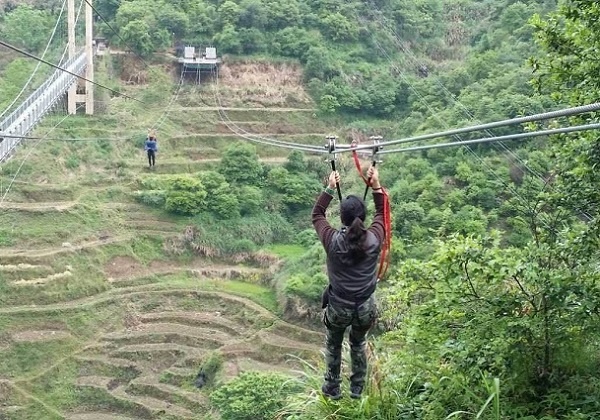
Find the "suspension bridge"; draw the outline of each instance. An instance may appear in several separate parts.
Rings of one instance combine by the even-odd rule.
[[[28,135],[43,118],[62,100],[66,99],[69,114],[74,114],[78,108],[76,104],[83,104],[86,114],[94,114],[93,89],[94,68],[93,61],[94,56],[93,33],[93,11],[91,1],[81,2],[79,10],[75,10],[75,0],[65,0],[56,25],[48,43],[48,47],[52,42],[59,43],[60,38],[57,34],[57,29],[62,19],[65,5],[67,9],[67,30],[68,34],[61,58],[56,66],[45,60],[41,60],[55,67],[54,71],[40,86],[9,113],[10,106],[0,118],[0,162],[6,161],[12,154],[23,138]],[[80,20],[85,29],[85,40],[84,45],[78,45],[77,31]],[[85,4],[85,19],[80,19],[81,9]]]

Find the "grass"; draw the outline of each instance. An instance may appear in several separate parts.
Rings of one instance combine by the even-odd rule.
[[[293,259],[297,258],[306,253],[307,249],[301,245],[295,244],[274,244],[266,247],[265,249],[269,252],[273,253],[278,256],[284,259]]]
[[[273,290],[259,285],[235,281],[228,281],[215,280],[201,283],[201,290],[209,290],[222,291],[234,295],[250,299],[267,309],[276,314],[280,312],[278,305],[276,296]]]

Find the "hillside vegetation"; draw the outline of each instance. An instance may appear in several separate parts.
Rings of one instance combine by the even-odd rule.
[[[592,419],[600,416],[598,357],[598,266],[598,141],[594,131],[554,138],[386,155],[379,171],[392,200],[393,239],[392,269],[379,288],[381,317],[370,346],[370,382],[363,400],[331,402],[320,397],[321,364],[320,294],[326,283],[323,252],[310,225],[309,211],[330,167],[322,158],[244,141],[228,127],[304,144],[319,145],[333,132],[345,143],[381,134],[385,140],[597,101],[598,6],[592,1],[368,0],[223,0],[98,0],[93,3],[107,23],[99,19],[96,28],[119,53],[96,60],[98,81],[143,101],[144,105],[100,89],[96,91],[97,116],[66,116],[60,110],[45,119],[36,134],[50,133],[43,142],[25,141],[11,160],[0,166],[0,240],[0,417],[92,419],[134,418],[263,419]],[[2,2],[0,36],[38,55],[43,50],[61,4],[31,1],[27,3]],[[213,74],[200,84],[181,78],[172,62],[179,45],[215,45],[224,58],[217,84]],[[36,64],[0,50],[0,105],[3,110],[19,92]],[[362,194],[364,187],[348,154],[338,160],[344,194]],[[147,128],[156,128],[160,142],[156,168],[148,169],[141,149]],[[49,59],[57,59],[64,46],[58,40],[49,47]],[[534,129],[534,125],[493,130],[494,135]],[[595,115],[569,119],[574,125],[594,121]]]

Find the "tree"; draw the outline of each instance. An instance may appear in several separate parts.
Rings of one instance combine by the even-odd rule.
[[[265,37],[263,33],[259,29],[255,28],[241,28],[239,31],[239,37],[242,53],[247,54],[257,53],[265,51],[267,48]]]
[[[150,34],[150,27],[144,20],[135,20],[129,22],[126,26],[122,27],[119,31],[122,38],[127,45],[132,48],[134,52],[142,56],[147,57],[156,50]]]
[[[243,186],[238,189],[236,194],[240,207],[240,212],[242,216],[258,214],[263,206],[263,196],[261,191],[259,188],[252,186]]]
[[[562,4],[557,11],[544,20],[537,15],[531,20],[536,29],[536,38],[544,54],[530,61],[536,74],[534,84],[539,92],[550,92],[557,101],[574,106],[596,102],[600,92],[600,81],[597,76],[600,71],[600,63],[597,58],[597,52],[600,48],[600,31],[598,3],[590,0],[574,0]],[[597,169],[600,165],[600,141],[595,133],[589,132],[557,137],[553,143],[553,156],[559,167],[557,179],[561,193],[557,204],[576,213],[584,212],[597,218],[600,214],[600,173]],[[587,116],[571,117],[571,123],[575,125],[591,122]]]
[[[228,182],[233,185],[239,184],[248,185],[258,185],[262,172],[262,168],[257,156],[255,147],[247,143],[236,143],[227,148],[224,153],[219,166],[219,172],[224,175]]]
[[[240,16],[240,7],[234,2],[230,0],[227,0],[221,4],[218,9],[222,25],[225,26],[235,26]]]
[[[94,6],[103,17],[109,21],[113,20],[115,17],[121,2],[121,0],[94,0]]]
[[[323,31],[327,36],[335,41],[355,41],[358,35],[358,29],[357,25],[349,21],[345,16],[338,12],[334,13],[328,14],[321,19],[321,23],[323,26]]]
[[[238,24],[243,28],[250,28],[263,29],[267,22],[267,12],[262,1],[258,0],[243,0],[240,4],[240,9]]]
[[[302,21],[300,11],[299,5],[297,0],[265,0],[264,4],[266,5],[268,19],[267,20],[267,28],[274,30],[279,30],[288,27],[301,24]]]
[[[143,56],[148,56],[153,52],[159,50],[168,46],[171,40],[171,35],[168,29],[159,23],[157,16],[154,11],[156,10],[156,5],[148,0],[133,0],[121,4],[117,12],[116,19],[116,26],[123,41],[137,53]],[[181,19],[181,16],[176,13],[165,18],[163,24],[168,25],[177,24],[178,18]]]
[[[157,14],[157,19],[160,26],[165,29],[171,34],[178,38],[182,38],[189,30],[190,22],[189,18],[184,12],[177,10],[172,6],[168,4],[164,4],[161,8],[161,12]]]
[[[29,52],[37,54],[41,52],[48,41],[49,35],[52,31],[53,19],[46,11],[35,9],[28,5],[20,5],[5,16],[1,28],[1,33],[2,38],[16,46],[23,48]]]
[[[292,173],[306,173],[307,169],[307,165],[304,159],[304,153],[298,150],[294,150],[289,154],[286,162],[284,165],[285,169]]]
[[[303,59],[308,50],[312,47],[320,44],[320,34],[317,32],[312,32],[302,28],[293,26],[291,27],[287,27],[278,32],[276,36],[277,42],[277,53],[285,56]]]
[[[210,191],[210,196],[206,201],[206,209],[210,211],[219,218],[227,219],[239,216],[240,209],[240,205],[237,197],[231,189],[224,176],[217,172],[210,171],[200,173],[199,178],[206,191]]]
[[[236,54],[241,52],[241,48],[242,46],[239,34],[233,25],[226,25],[221,31],[214,36],[214,41],[219,47],[221,51]]]

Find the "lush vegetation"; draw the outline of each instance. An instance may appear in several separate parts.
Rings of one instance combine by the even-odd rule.
[[[244,374],[215,390],[210,399],[225,419],[265,418],[308,419],[428,419],[459,418],[590,419],[600,417],[598,355],[600,199],[598,170],[600,150],[594,132],[526,142],[517,147],[505,144],[387,156],[380,172],[393,204],[393,268],[379,289],[382,309],[366,398],[359,402],[329,402],[315,395],[321,372],[310,369],[301,380],[291,382],[278,375]],[[298,61],[304,69],[304,82],[325,121],[341,122],[350,136],[362,139],[371,134],[408,135],[537,112],[555,105],[579,105],[599,100],[600,86],[597,81],[600,11],[596,2],[579,0],[552,1],[388,0],[356,1],[328,0],[126,1],[98,0],[94,4],[120,35],[101,22],[99,28],[114,44],[149,58],[175,44],[216,45],[220,52],[264,60],[284,58]],[[308,215],[327,165],[292,152],[283,166],[262,164],[255,148],[242,142],[224,149],[218,167],[181,174],[155,174],[136,177],[134,198],[144,205],[189,221],[197,229],[187,243],[179,244],[183,254],[190,248],[203,255],[248,255],[272,244],[293,243],[307,252],[289,258],[272,282],[285,315],[318,321],[320,294],[327,280],[323,270],[324,254],[310,227]],[[39,52],[53,23],[48,9],[22,6],[3,10],[0,35],[34,52]],[[14,97],[33,66],[17,59],[3,68],[0,78],[0,98]],[[340,159],[344,192],[361,194],[363,187],[348,159]],[[38,23],[30,36],[23,36],[23,20]],[[572,118],[571,123],[591,122],[596,116]],[[0,244],[12,239],[0,235]]]

